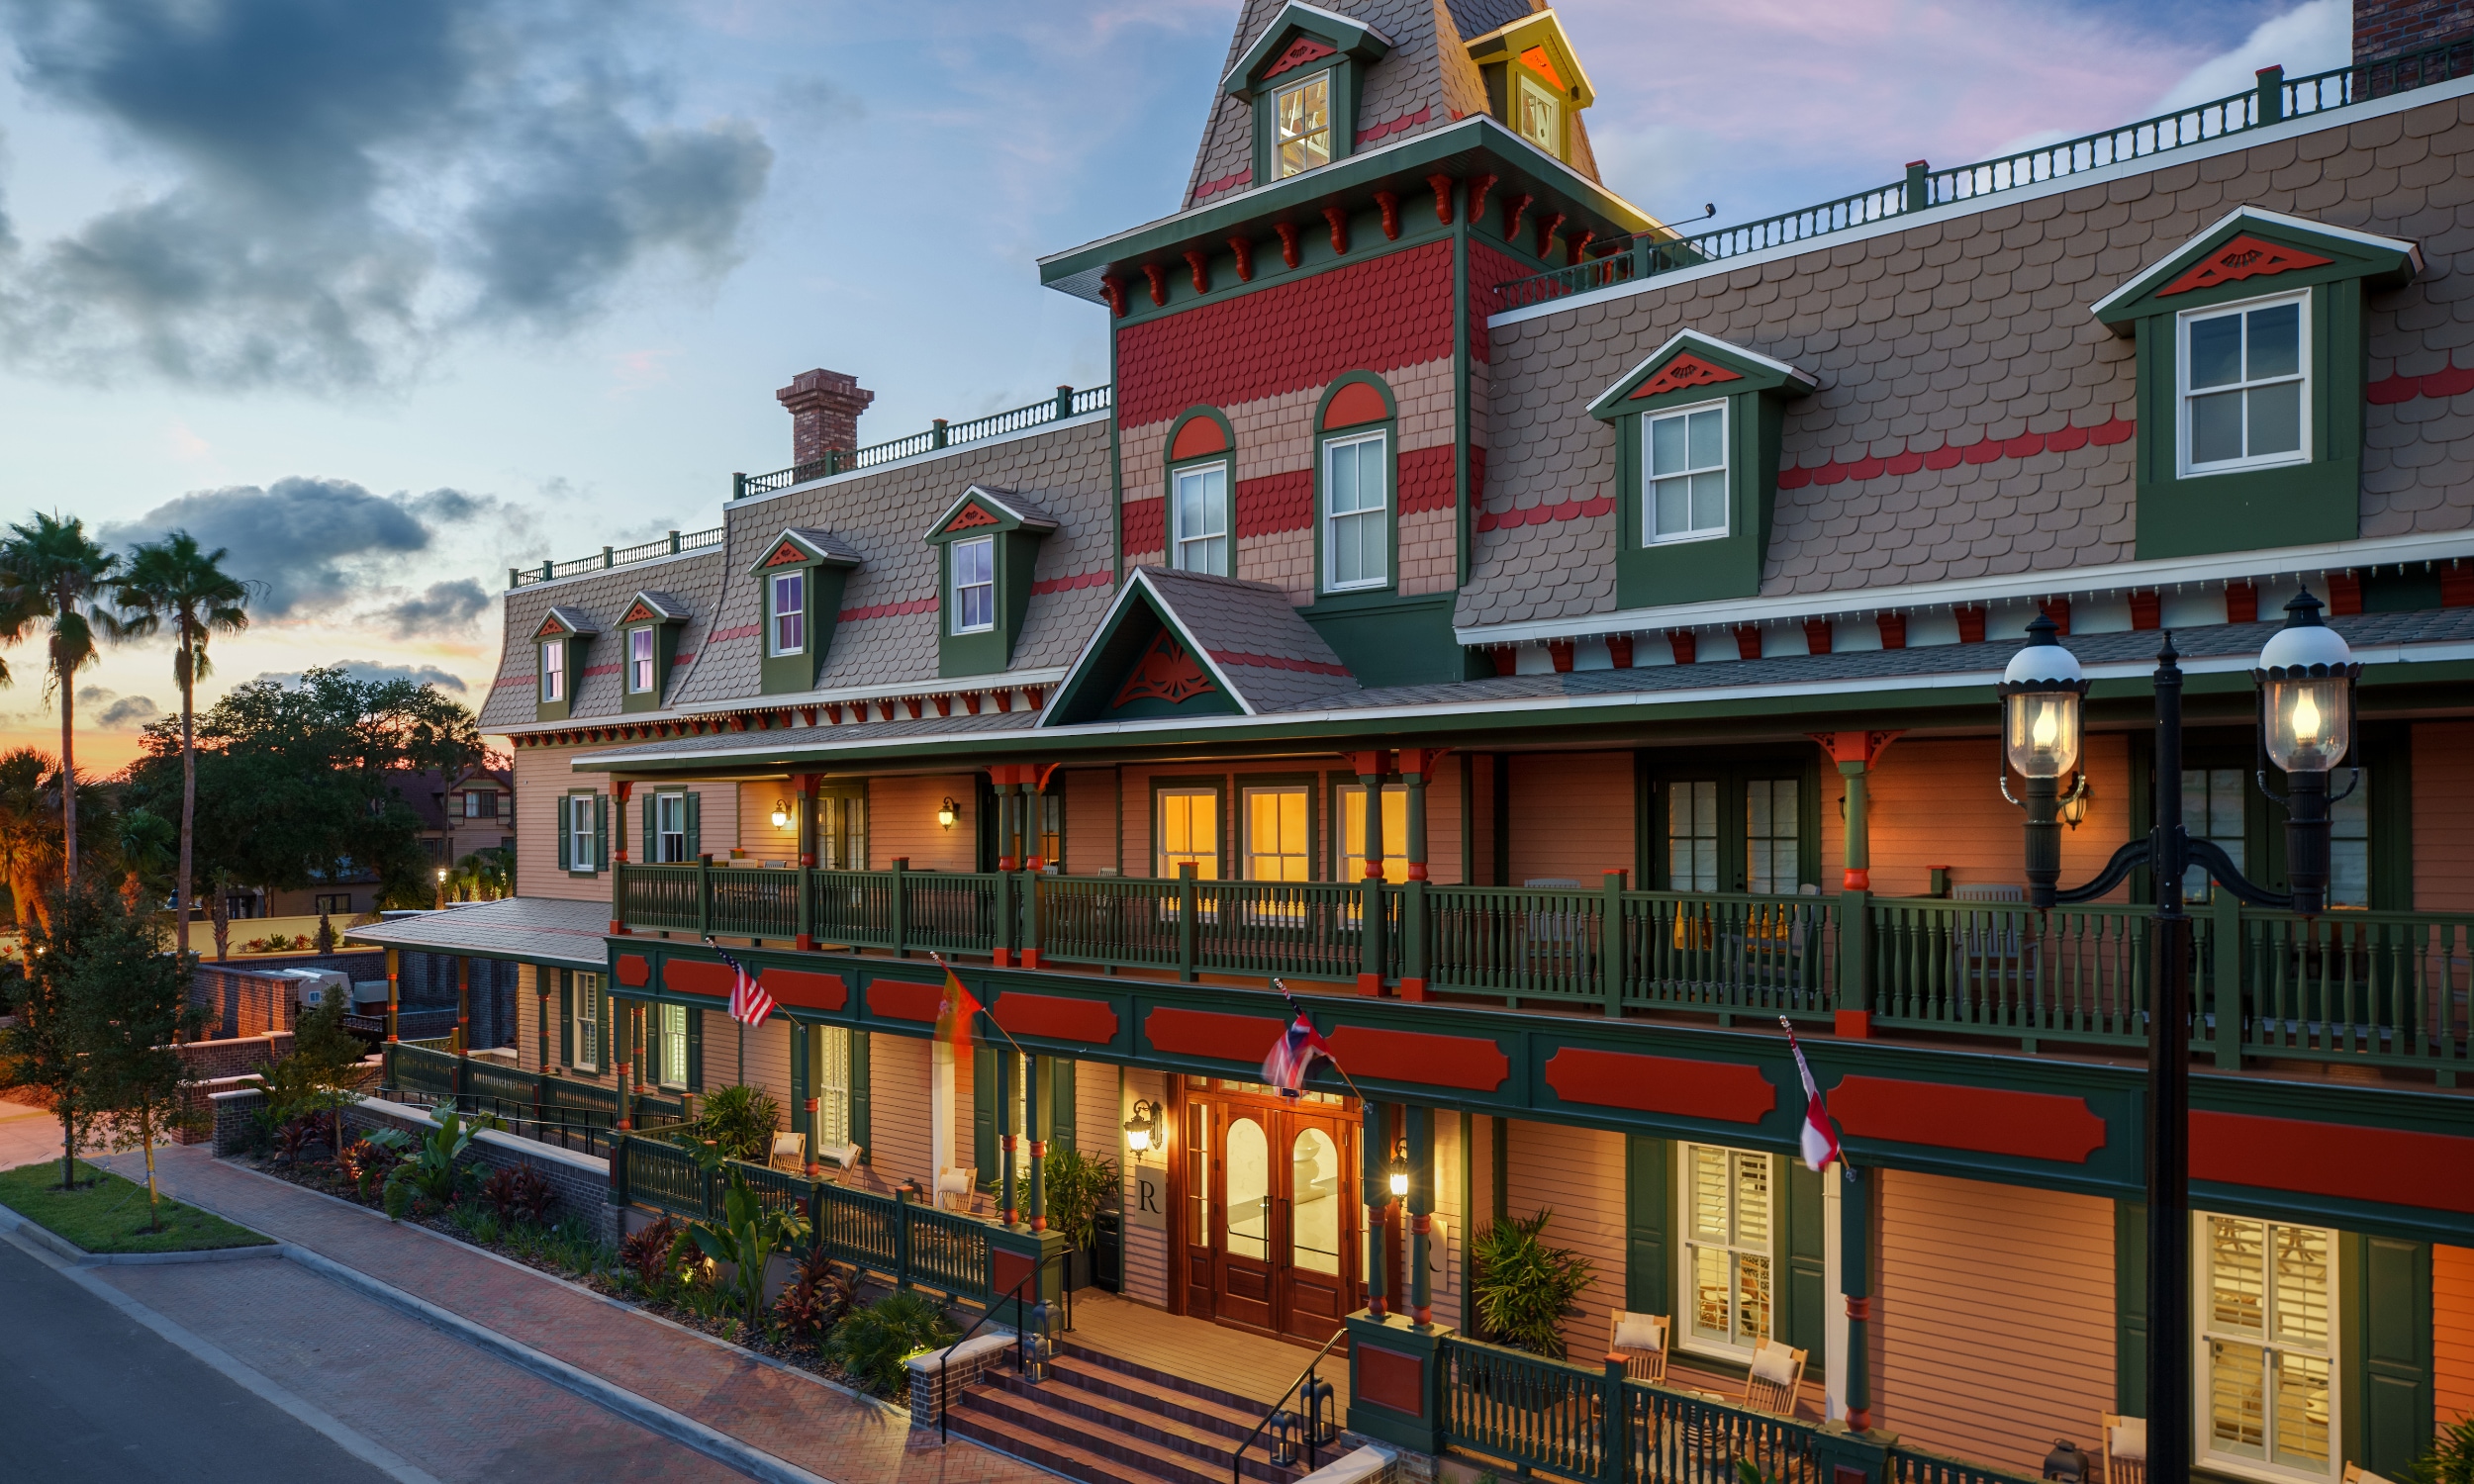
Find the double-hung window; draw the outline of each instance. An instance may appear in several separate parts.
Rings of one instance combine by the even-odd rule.
[[[770,605],[771,653],[777,656],[795,655],[805,652],[806,587],[806,572],[777,574],[769,582]]]
[[[955,542],[949,547],[953,596],[953,632],[957,634],[990,631],[996,626],[994,592],[994,537]]]
[[[689,1010],[682,1005],[662,1004],[660,1010],[659,1075],[662,1086],[683,1088],[689,1085]]]
[[[1747,1356],[1773,1332],[1772,1199],[1771,1157],[1765,1154],[1699,1145],[1679,1145],[1685,1221],[1681,1259],[1686,1311],[1684,1345],[1688,1348]]]
[[[594,973],[576,972],[571,974],[570,989],[575,1070],[597,1071],[601,1063],[601,1000],[600,975]]]
[[[1521,136],[1539,147],[1560,158],[1563,152],[1562,100],[1533,78],[1522,74],[1519,79],[1516,119],[1517,129]]]
[[[1228,464],[1215,463],[1178,471],[1174,477],[1173,518],[1175,522],[1173,564],[1176,568],[1224,576],[1232,575],[1229,534]]]
[[[1376,433],[1328,441],[1324,447],[1324,587],[1328,592],[1380,587],[1388,581],[1388,506],[1387,433]]]
[[[1159,833],[1158,875],[1165,878],[1176,877],[1182,864],[1193,863],[1198,880],[1219,879],[1218,816],[1218,790],[1206,788],[1165,788],[1158,791]]]
[[[2330,907],[2362,909],[2370,907],[2370,795],[2372,769],[2363,768],[2360,782],[2341,797],[2331,798],[2329,811],[2331,818],[2331,871],[2326,899]]]
[[[649,843],[654,863],[685,863],[688,859],[688,795],[682,792],[663,792],[654,795],[653,822],[653,838]]]
[[[812,1148],[821,1151],[842,1149],[852,1142],[850,1112],[852,1066],[851,1030],[840,1026],[818,1027],[819,1056],[815,1060],[811,1084],[816,1099]]]
[[[2309,417],[2309,290],[2300,294],[2225,308],[2186,312],[2178,318],[2181,334],[2181,471],[2184,476],[2306,462],[2311,458]]]
[[[1793,779],[1756,779],[1747,782],[1747,876],[1750,891],[1793,894],[1798,888],[1801,853],[1799,783]]]
[[[539,700],[544,703],[553,703],[565,699],[566,658],[566,641],[562,639],[549,639],[540,643]]]
[[[653,692],[656,680],[655,633],[652,628],[637,628],[628,633],[628,688],[632,693],[641,694]]]
[[[1309,796],[1306,787],[1247,788],[1242,792],[1244,808],[1244,875],[1246,880],[1262,881],[1304,881],[1310,879]]]
[[[1662,416],[1644,417],[1644,467],[1648,470],[1645,543],[1724,537],[1728,532],[1727,406],[1723,401],[1685,409]]]
[[[2225,851],[2236,870],[2245,870],[2245,806],[2250,780],[2247,770],[2236,768],[2185,769],[2182,774],[2183,824],[2191,838],[2208,840]],[[2205,867],[2193,865],[2185,871],[2184,896],[2191,905],[2206,904],[2211,898],[2211,879]]]
[[[566,827],[569,838],[570,871],[588,873],[596,871],[598,859],[596,817],[597,794],[569,794],[566,800]]]
[[[1719,783],[1714,780],[1680,781],[1668,787],[1668,824],[1667,839],[1668,890],[1711,891],[1719,889],[1720,850],[1718,815]]]
[[[1367,861],[1366,796],[1364,785],[1346,785],[1335,789],[1336,835],[1340,845],[1336,871],[1339,881],[1354,882],[1364,880]],[[1380,801],[1382,837],[1382,880],[1391,884],[1402,884],[1407,879],[1406,820],[1406,790],[1403,785],[1387,785],[1382,788]]]
[[[2333,1381],[2336,1334],[2336,1234],[2331,1230],[2196,1212],[2199,1277],[2200,1459],[2194,1460],[2256,1475],[2328,1479],[2339,1465],[2337,1394]]]
[[[1331,118],[1331,74],[1326,71],[1276,92],[1275,115],[1277,128],[1275,178],[1285,178],[1328,164],[1332,156]]]

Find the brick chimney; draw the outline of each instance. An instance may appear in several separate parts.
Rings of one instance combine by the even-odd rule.
[[[2353,0],[2352,59],[2357,64],[2413,51],[2474,29],[2474,0]]]
[[[874,393],[860,388],[852,375],[813,368],[796,375],[791,385],[778,391],[775,396],[793,417],[793,464],[807,464],[821,459],[827,449],[851,450],[857,448],[856,419],[873,402]]]

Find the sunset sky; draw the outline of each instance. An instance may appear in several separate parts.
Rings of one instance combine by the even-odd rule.
[[[230,569],[265,584],[256,628],[215,652],[221,686],[332,662],[434,678],[477,702],[497,662],[496,601],[508,567],[717,524],[730,474],[787,464],[789,423],[770,394],[807,366],[848,370],[878,394],[863,442],[1024,403],[1106,377],[1104,312],[1038,288],[1034,258],[1173,211],[1237,16],[1234,0],[1041,4],[504,3],[474,0],[0,0],[0,521],[40,508],[80,516],[117,545],[176,526],[231,549]],[[2240,90],[2271,61],[2299,74],[2345,60],[2347,0],[2159,5],[2119,0],[1566,1],[1558,7],[1599,93],[1587,121],[1608,185],[1657,217],[1726,224],[1890,182],[1912,158],[1950,165]],[[80,766],[106,775],[135,755],[139,724],[176,703],[167,650],[159,642],[116,648],[80,680]],[[0,745],[58,746],[35,644],[7,655],[17,681],[0,695]]]

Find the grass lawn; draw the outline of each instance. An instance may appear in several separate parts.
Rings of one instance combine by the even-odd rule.
[[[0,1203],[90,1252],[181,1252],[266,1245],[272,1240],[206,1212],[164,1198],[158,1207],[163,1230],[147,1231],[148,1207],[145,1186],[80,1160],[78,1189],[66,1192],[59,1189],[57,1159],[0,1172]]]

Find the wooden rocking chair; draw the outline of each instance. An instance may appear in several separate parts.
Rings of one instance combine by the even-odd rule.
[[[1796,1413],[1798,1394],[1808,1352],[1772,1340],[1762,1340],[1757,1348],[1747,1378],[1743,1405],[1749,1409],[1789,1417]]]
[[[2102,1484],[2145,1484],[2145,1419],[2101,1413],[2100,1420],[2104,1442]]]
[[[1628,1378],[1656,1384],[1665,1382],[1668,1358],[1668,1343],[1671,1327],[1668,1317],[1616,1311],[1610,1317],[1609,1358],[1621,1358]]]

